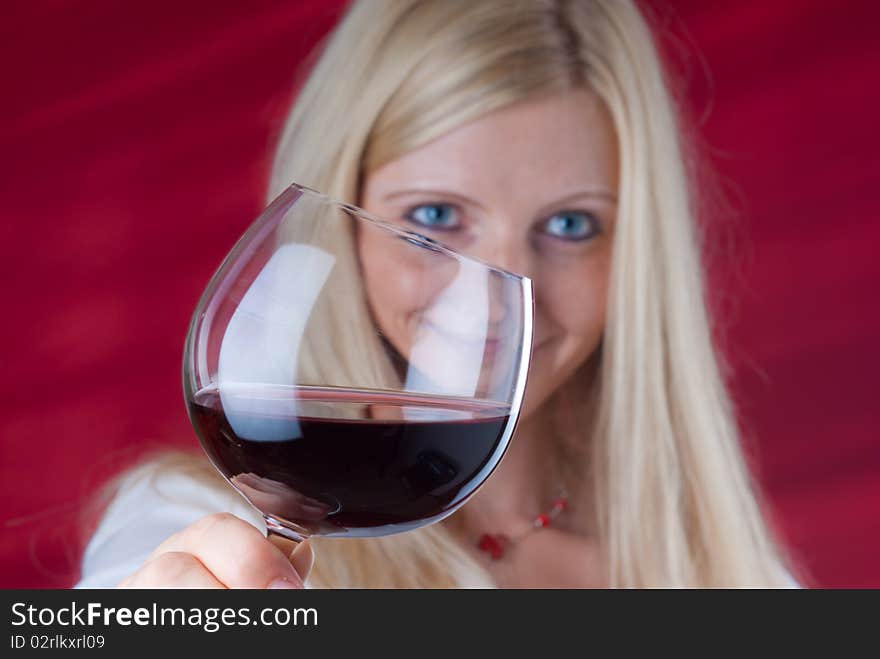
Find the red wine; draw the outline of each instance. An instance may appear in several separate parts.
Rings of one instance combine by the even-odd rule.
[[[294,522],[315,534],[364,536],[379,535],[412,529],[440,518],[456,509],[485,479],[501,459],[508,439],[509,408],[501,404],[438,396],[412,396],[403,394],[329,388],[238,385],[234,388],[200,390],[188,404],[190,416],[213,463],[259,510],[281,521]]]

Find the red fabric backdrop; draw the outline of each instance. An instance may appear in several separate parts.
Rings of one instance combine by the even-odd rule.
[[[101,481],[148,446],[195,446],[182,403],[179,370],[183,339],[192,307],[215,266],[261,207],[269,153],[287,104],[295,66],[338,16],[339,2],[272,0],[245,3],[68,1],[6,2],[0,30],[0,243],[3,249],[0,406],[0,507],[0,586],[63,587],[75,582],[80,549],[78,512]],[[663,0],[652,4],[682,78],[690,110],[730,206],[710,224],[710,280],[747,445],[779,531],[811,574],[813,585],[880,585],[880,443],[876,377],[880,369],[878,302],[878,91],[880,53],[875,42],[880,13],[873,2]]]

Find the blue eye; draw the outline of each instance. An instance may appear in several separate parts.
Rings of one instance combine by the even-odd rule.
[[[599,233],[599,225],[595,217],[589,213],[577,211],[565,211],[554,215],[544,224],[544,231],[551,236],[568,241],[580,241],[590,239]]]
[[[417,206],[408,212],[405,216],[408,220],[427,228],[441,230],[449,230],[457,228],[459,223],[455,209],[451,206],[446,204],[427,204],[425,205]]]

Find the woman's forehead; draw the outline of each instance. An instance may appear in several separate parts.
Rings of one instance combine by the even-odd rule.
[[[580,90],[520,102],[489,114],[462,126],[374,170],[364,180],[371,198],[398,196],[407,191],[443,189],[491,201],[503,197],[507,199],[525,196],[532,203],[540,203],[542,197],[557,198],[587,189],[613,196],[617,193],[617,142],[613,123],[603,103],[591,92]]]

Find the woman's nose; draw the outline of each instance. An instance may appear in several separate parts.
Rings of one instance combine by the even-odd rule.
[[[533,265],[528,242],[522,238],[518,239],[511,235],[504,235],[499,232],[489,239],[482,241],[475,245],[471,255],[496,268],[507,271],[520,276],[532,278]],[[490,278],[489,312],[488,317],[489,326],[500,330],[500,326],[510,318],[512,300],[508,299],[504,293],[507,289],[503,285],[502,275],[492,274]]]
[[[470,254],[496,268],[508,271],[515,274],[526,277],[532,277],[532,263],[530,246],[526,238],[502,232],[497,232],[483,240],[479,241]]]

